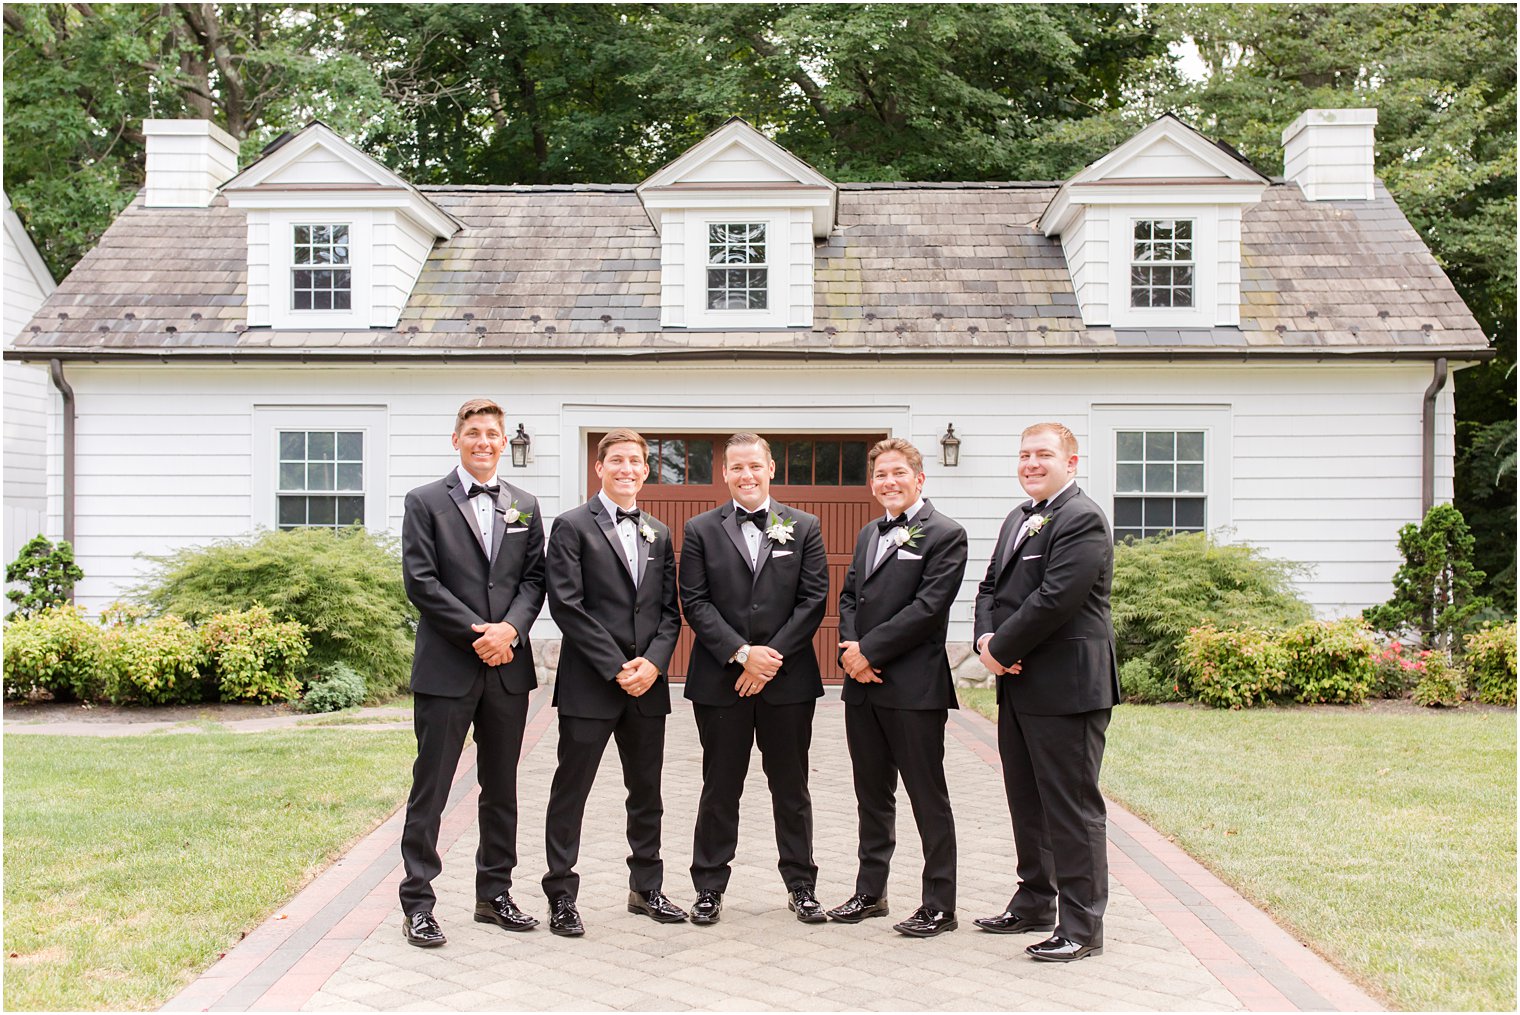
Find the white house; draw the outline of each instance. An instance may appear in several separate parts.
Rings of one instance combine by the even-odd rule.
[[[49,416],[49,387],[46,367],[7,358],[4,364],[4,487],[4,562],[12,561],[26,541],[44,531],[47,505],[46,474],[47,423]],[[5,195],[4,206],[3,345],[7,353],[56,285],[40,254]]]
[[[9,358],[54,365],[78,421],[50,461],[49,531],[72,536],[86,576],[79,599],[94,609],[135,580],[148,554],[279,525],[363,524],[398,531],[405,491],[449,469],[452,411],[468,396],[496,397],[531,446],[509,478],[539,494],[546,519],[589,495],[591,448],[609,427],[635,426],[656,444],[656,475],[642,502],[674,528],[724,495],[714,459],[726,434],[745,428],[770,436],[781,460],[776,495],[824,517],[836,589],[858,528],[876,512],[863,483],[866,443],[886,434],[906,436],[926,452],[929,497],[968,528],[973,555],[950,636],[969,642],[973,597],[1001,519],[1016,498],[1017,433],[1039,419],[1066,421],[1082,441],[1081,482],[1112,515],[1118,535],[1207,528],[1315,568],[1302,590],[1323,615],[1346,613],[1389,596],[1397,529],[1452,493],[1453,414],[1449,372],[1490,355],[1484,334],[1372,170],[1374,110],[1309,110],[1283,133],[1288,179],[1275,179],[1168,115],[1066,182],[841,184],[828,180],[737,118],[639,185],[413,187],[317,122],[282,138],[235,176],[232,139],[205,121],[148,121],[148,184],[36,315]],[[960,461],[947,465],[941,443],[952,423]],[[52,427],[64,435],[62,398],[55,396]],[[546,616],[537,637],[556,637]]]

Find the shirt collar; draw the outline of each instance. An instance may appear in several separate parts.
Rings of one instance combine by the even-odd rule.
[[[467,471],[462,464],[456,466],[456,471],[465,490],[467,497],[470,486],[480,482]],[[482,485],[500,485],[499,475],[494,475]]]
[[[925,500],[921,497],[905,512],[907,520],[911,521],[920,511],[925,506]],[[884,518],[888,518],[893,517],[890,515],[884,515]]]
[[[1055,494],[1048,498],[1045,502],[1047,507],[1074,485],[1075,481],[1075,477],[1073,477]],[[1027,505],[1032,508],[1036,502],[1032,498]]]
[[[770,512],[772,501],[768,496],[765,500],[756,510],[761,510],[766,512],[768,517]],[[746,510],[737,500],[733,500],[732,503],[736,512]]]
[[[605,491],[598,491],[597,495],[600,499],[606,511],[616,524],[618,510],[626,510],[606,495]],[[637,508],[637,504],[635,504],[635,509]]]

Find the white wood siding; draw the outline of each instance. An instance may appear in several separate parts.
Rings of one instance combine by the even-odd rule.
[[[686,211],[678,210],[663,210],[661,224],[661,323],[662,327],[683,327],[687,324],[686,295]]]
[[[373,185],[375,181],[373,177],[361,171],[336,153],[321,145],[315,145],[294,162],[275,173],[262,183],[267,186],[319,184],[353,184],[359,186]]]
[[[795,178],[767,160],[760,157],[742,144],[732,143],[682,177],[682,182],[749,184],[760,182],[778,182],[795,183]]]
[[[885,427],[910,438],[926,453],[927,495],[969,530],[973,558],[953,614],[952,639],[968,640],[974,594],[1001,520],[1020,496],[1014,476],[1018,432],[1039,419],[1065,420],[1084,444],[1079,480],[1112,467],[1112,449],[1088,446],[1091,408],[1224,406],[1230,418],[1229,515],[1235,528],[1224,536],[1315,567],[1302,591],[1323,615],[1353,612],[1390,595],[1398,527],[1420,515],[1420,398],[1431,376],[1428,365],[1361,364],[1290,366],[1085,365],[947,366],[698,365],[393,367],[360,365],[269,368],[72,366],[69,375],[78,396],[78,552],[87,576],[79,591],[82,604],[97,610],[135,580],[145,565],[134,556],[242,534],[250,529],[255,497],[271,497],[272,477],[251,477],[255,406],[383,406],[387,414],[388,452],[384,526],[398,531],[406,491],[443,474],[457,461],[448,439],[454,411],[465,398],[486,393],[504,403],[510,432],[522,421],[533,438],[533,462],[504,475],[540,496],[545,522],[584,496],[585,431],[625,423],[668,430],[758,429],[831,432]],[[1440,399],[1437,497],[1451,498],[1452,399]],[[940,466],[938,440],[949,421],[962,439],[960,468]],[[554,636],[546,619],[540,636]]]
[[[1107,325],[1111,320],[1109,274],[1109,208],[1105,206],[1087,206],[1078,211],[1073,225],[1060,237],[1084,323],[1090,326]]]
[[[373,220],[373,255],[371,315],[370,326],[395,327],[433,246],[433,234],[406,215],[391,211],[376,211]]]
[[[3,366],[4,504],[18,513],[8,511],[4,545],[5,563],[14,558],[16,548],[39,531],[37,519],[46,506],[45,459],[49,384],[45,367],[6,361]],[[8,350],[56,285],[7,198],[4,203],[3,306],[3,346]]]
[[[792,209],[789,223],[788,256],[790,270],[788,274],[788,316],[786,322],[789,326],[812,326],[815,292],[815,259],[811,212],[805,209]]]
[[[1119,179],[1154,179],[1210,177],[1223,178],[1222,174],[1170,139],[1162,137],[1141,152],[1104,174],[1106,178]]]

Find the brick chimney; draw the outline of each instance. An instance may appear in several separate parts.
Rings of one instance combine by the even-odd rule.
[[[218,188],[237,173],[238,142],[229,134],[209,121],[196,119],[149,119],[144,121],[147,164],[144,204],[148,207],[208,207]]]
[[[1283,131],[1284,176],[1299,185],[1308,200],[1370,200],[1374,197],[1373,179],[1374,135],[1378,116],[1375,108],[1308,109]]]

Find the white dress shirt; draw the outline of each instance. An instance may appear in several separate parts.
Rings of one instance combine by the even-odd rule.
[[[879,565],[892,550],[899,549],[898,545],[891,537],[893,529],[879,535],[875,564]],[[910,527],[913,519],[924,505],[924,500],[920,497],[905,513]],[[883,515],[887,518],[893,517],[891,515]],[[909,549],[910,553],[915,551]]]
[[[483,493],[479,493],[468,500],[477,520],[477,527],[482,537],[484,547],[489,550],[492,538],[496,503],[493,498]],[[461,465],[455,467],[467,495],[472,484],[489,485],[500,485],[499,477],[494,475],[484,483],[474,478]]]
[[[615,529],[622,543],[625,560],[630,574],[637,581],[637,541],[639,537],[638,528],[630,518],[615,522]],[[625,510],[606,495],[604,491],[599,491],[598,496],[610,518],[616,519],[618,510]]]
[[[750,561],[752,569],[757,565],[759,552],[763,535],[762,529],[758,527],[751,521],[746,520],[738,526],[746,541]],[[769,497],[757,509],[765,512],[768,519],[771,505]],[[736,511],[747,510],[735,500],[733,503]]]

